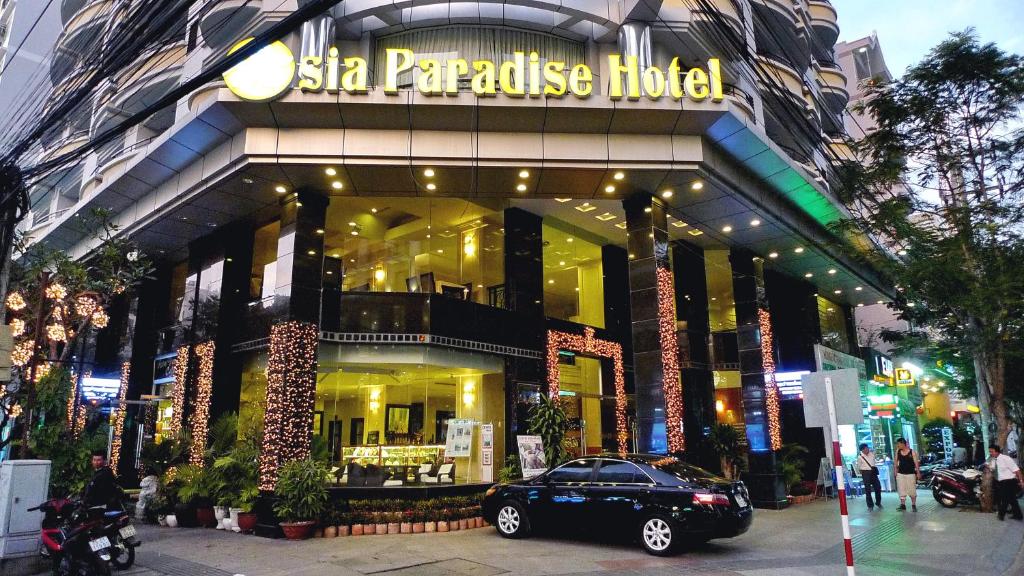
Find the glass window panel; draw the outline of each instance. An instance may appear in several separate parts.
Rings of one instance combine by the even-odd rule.
[[[278,240],[280,232],[280,221],[274,221],[257,229],[254,234],[253,261],[250,278],[250,287],[249,294],[250,300],[266,299],[274,294],[276,279],[276,267]]]
[[[547,475],[547,480],[556,483],[574,483],[589,482],[592,469],[594,463],[594,459],[584,459],[570,462],[554,470]]]
[[[817,299],[817,304],[823,344],[828,347],[845,353],[850,353],[846,319],[842,306],[819,295]]]
[[[736,321],[732,271],[728,250],[705,250],[704,254],[705,258],[706,279],[708,294],[708,304],[710,328],[714,332],[732,331],[736,330]]]
[[[629,462],[605,460],[601,462],[595,481],[599,483],[644,483],[648,482],[648,478],[633,464]]]
[[[558,220],[546,218],[542,226],[544,278],[544,307],[546,316],[602,328],[605,326],[604,311],[604,285],[601,240],[593,235]]]

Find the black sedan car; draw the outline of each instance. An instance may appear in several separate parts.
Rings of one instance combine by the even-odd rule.
[[[734,537],[746,531],[751,524],[753,513],[747,491],[742,482],[726,480],[675,458],[657,455],[609,454],[575,459],[531,479],[509,484],[497,484],[487,491],[483,506],[484,516],[503,537],[524,538],[537,528],[568,530],[584,527],[604,533],[624,530],[638,539],[647,552],[656,555],[669,555],[686,543],[701,543],[711,539]]]

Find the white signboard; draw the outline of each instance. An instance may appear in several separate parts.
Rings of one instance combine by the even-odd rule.
[[[547,465],[544,451],[542,437],[535,435],[518,435],[517,440],[521,467],[524,479],[528,479],[539,475],[547,470]]]
[[[834,393],[837,421],[837,425],[848,425],[861,424],[863,420],[863,411],[860,394],[858,371],[852,368],[838,370],[831,370],[806,374],[801,377],[804,398],[803,407],[806,426],[828,428],[829,418],[824,381],[826,377],[831,378]]]
[[[445,456],[453,458],[458,457],[467,457],[471,456],[472,434],[474,421],[469,419],[449,419],[447,431],[445,451]]]
[[[480,429],[480,435],[481,441],[480,445],[481,453],[481,481],[488,482],[493,481],[493,424],[481,424]]]

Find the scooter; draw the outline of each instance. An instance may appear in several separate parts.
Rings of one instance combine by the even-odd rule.
[[[62,499],[52,499],[28,510],[39,510],[45,512],[41,533],[42,547],[40,554],[51,561],[54,576],[109,576],[111,572],[111,551],[112,543],[107,535],[106,508],[102,506],[87,508],[73,501]]]
[[[977,468],[955,469],[938,469],[933,471],[930,484],[932,489],[933,496],[943,507],[952,508],[962,505],[978,505],[981,501],[981,485],[983,465]]]
[[[112,544],[110,551],[111,555],[111,565],[120,570],[128,570],[135,562],[135,549],[142,544],[138,539],[136,529],[131,523],[131,518],[127,511],[119,511],[115,513],[108,512],[105,519],[106,523],[104,530]]]

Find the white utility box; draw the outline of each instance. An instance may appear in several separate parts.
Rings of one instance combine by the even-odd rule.
[[[38,553],[43,513],[39,511],[29,512],[28,508],[36,507],[47,499],[51,462],[47,460],[9,460],[0,463],[0,559],[6,559],[30,556]]]

